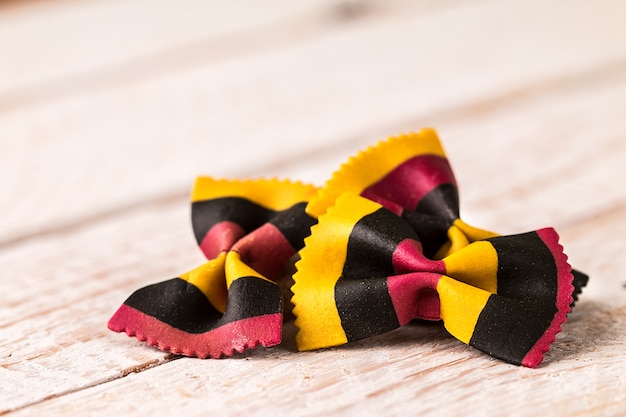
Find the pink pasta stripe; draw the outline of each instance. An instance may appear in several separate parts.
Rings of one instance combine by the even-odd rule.
[[[140,341],[145,341],[148,345],[157,347],[163,351],[202,358],[218,358],[232,355],[236,352],[240,352],[260,345],[266,347],[277,345],[281,342],[282,314],[278,313],[248,318],[228,323],[206,332],[197,334],[189,333],[173,327],[157,319],[127,305],[122,305],[108,323],[109,329],[118,332],[124,332],[129,336],[134,336]]]

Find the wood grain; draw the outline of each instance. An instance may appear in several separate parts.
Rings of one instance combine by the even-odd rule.
[[[626,192],[621,184],[626,172],[626,42],[626,11],[621,1],[472,1],[375,1],[273,2],[270,8],[239,0],[228,4],[189,2],[184,6],[165,0],[150,8],[143,2],[59,1],[0,4],[0,360],[0,415],[131,415],[203,415],[213,411],[222,415],[397,415],[404,414],[537,416],[619,416],[625,413],[626,285],[623,237],[626,233]],[[302,353],[295,352],[293,323],[286,323],[283,345],[251,351],[226,360],[202,360],[174,357],[106,329],[106,321],[122,301],[138,287],[177,275],[203,262],[190,230],[187,196],[195,175],[288,177],[320,183],[350,154],[391,134],[427,126],[438,128],[460,184],[462,217],[471,224],[510,234],[555,225],[573,265],[592,276],[588,287],[540,369],[530,370],[501,363],[452,339],[440,325],[411,324],[391,333],[338,348]]]

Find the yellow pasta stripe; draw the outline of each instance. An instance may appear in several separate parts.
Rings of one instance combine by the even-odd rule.
[[[256,277],[265,280],[269,282],[273,282],[260,274],[241,260],[240,254],[234,251],[231,251],[227,253],[225,265],[226,283],[229,289],[231,285],[236,279],[244,277]]]
[[[434,257],[437,259],[442,259],[460,250],[473,242],[499,236],[496,233],[482,229],[477,228],[469,225],[460,219],[456,219],[453,224],[449,229],[447,233],[448,237],[448,241],[438,250]]]
[[[220,180],[209,177],[198,177],[193,188],[191,199],[194,202],[226,197],[239,197],[247,199],[272,210],[283,210],[288,208],[299,202],[304,202],[308,201],[316,194],[317,190],[314,186],[306,184],[284,180],[269,179],[247,180]]]
[[[477,228],[469,225],[462,220],[458,218],[454,223],[455,227],[463,232],[468,239],[470,243],[473,242],[486,239],[491,238],[498,236],[498,234],[487,230]]]
[[[492,293],[497,293],[498,256],[496,250],[490,242],[486,241],[478,241],[458,251],[453,253],[444,259],[446,267],[447,274],[457,280]]]
[[[335,220],[330,228],[326,224],[327,215],[320,216],[319,225],[313,226],[311,236],[305,240],[305,247],[301,252],[301,259],[296,265],[297,271],[294,277],[293,296],[295,323],[299,329],[296,339],[298,350],[307,350],[343,344],[347,341],[335,303],[334,292],[335,285],[341,276],[346,258],[348,241],[355,223],[364,216],[377,210],[382,206],[371,201],[352,195],[344,195],[338,199],[337,206],[329,208],[329,212]]]
[[[343,192],[349,192],[357,195],[383,178],[399,165],[415,156],[430,154],[445,157],[445,153],[435,131],[431,129],[423,129],[418,133],[411,133],[390,138],[357,154],[341,167],[310,202],[307,208],[307,213],[316,218],[325,212]]]
[[[468,344],[473,334],[478,319],[491,294],[487,291],[474,287],[446,276],[442,276],[437,285],[437,289],[440,299],[440,309],[441,317],[447,330],[454,336],[461,341]]]
[[[224,267],[226,258],[226,253],[221,253],[217,258],[213,259],[198,267],[180,276],[180,278],[192,284],[200,290],[209,300],[214,307],[222,313],[225,311],[227,300],[227,290],[224,271]]]

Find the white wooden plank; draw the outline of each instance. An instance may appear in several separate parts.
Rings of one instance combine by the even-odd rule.
[[[3,150],[0,154],[0,178],[2,191],[0,228],[4,242],[80,219],[159,196],[184,194],[192,177],[200,173],[222,176],[268,174],[267,165],[304,155],[381,126],[396,126],[406,120],[424,120],[437,111],[480,101],[545,80],[579,76],[589,70],[619,64],[626,56],[626,46],[614,40],[621,38],[626,27],[621,2],[606,0],[592,4],[584,1],[571,2],[564,8],[561,2],[526,2],[514,5],[488,1],[426,14],[381,15],[321,36],[306,39],[287,48],[223,62],[102,91],[86,91],[53,102],[6,112],[0,116],[0,132]],[[79,199],[74,190],[82,189]]]
[[[89,227],[48,236],[26,244],[3,249],[0,258],[2,269],[0,284],[3,300],[0,306],[0,388],[0,413],[59,394],[117,378],[129,372],[164,361],[168,355],[153,349],[146,349],[137,342],[110,332],[105,326],[109,318],[130,293],[130,286],[142,285],[175,276],[203,260],[194,242],[189,225],[187,204],[185,200],[129,213],[123,216],[92,223]]]
[[[127,61],[170,52],[185,45],[204,42],[210,47],[213,40],[253,30],[259,33],[260,29],[285,24],[303,15],[315,17],[316,12],[335,1],[313,4],[309,2],[273,0],[262,4],[245,0],[227,2],[205,1],[187,1],[183,4],[178,2],[133,0],[121,2],[83,1],[67,0],[63,1],[5,5],[0,11],[0,55],[3,59],[0,68],[0,93],[60,80],[69,77],[113,67]]]
[[[481,225],[503,224],[507,233],[549,225],[560,226],[580,221],[593,214],[626,204],[626,191],[616,179],[626,175],[626,125],[621,110],[626,104],[626,83],[614,79],[604,82],[611,77],[598,77],[595,85],[567,86],[558,90],[558,94],[529,100],[518,100],[492,109],[484,116],[468,114],[461,123],[456,123],[448,129],[446,124],[442,130],[442,134],[453,138],[448,147],[453,166],[460,165],[456,172],[461,187],[463,211]],[[496,204],[499,215],[481,216],[482,212]],[[473,143],[486,152],[467,153],[468,143]],[[467,195],[468,189],[483,188],[480,194]],[[490,158],[487,154],[497,154],[497,158]]]
[[[138,75],[145,77],[178,69],[291,44],[305,37],[315,36],[340,26],[344,23],[381,14],[422,13],[454,5],[458,0],[412,2],[405,0],[326,0],[313,2],[274,0],[261,3],[248,0],[239,0],[227,2],[189,0],[183,3],[167,0],[134,0],[119,2],[59,0],[52,2],[11,2],[0,7],[0,96],[12,96],[14,106],[50,94],[66,94],[76,83],[83,87],[114,78],[119,82]]]

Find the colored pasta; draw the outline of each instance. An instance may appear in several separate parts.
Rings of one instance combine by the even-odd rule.
[[[299,351],[330,347],[384,333],[414,320],[441,320],[450,334],[465,343],[506,362],[531,367],[539,365],[589,278],[584,273],[571,269],[553,228],[506,236],[470,226],[460,218],[457,183],[441,143],[433,130],[425,129],[419,132],[393,137],[352,157],[320,188],[295,182],[272,180],[216,180],[209,177],[199,177],[192,193],[192,225],[196,240],[208,262],[182,275],[135,291],[109,320],[109,328],[135,337],[165,351],[190,356],[220,358],[260,345],[268,347],[281,342],[285,301],[277,280],[297,255],[292,298],[298,331],[296,342]]]

